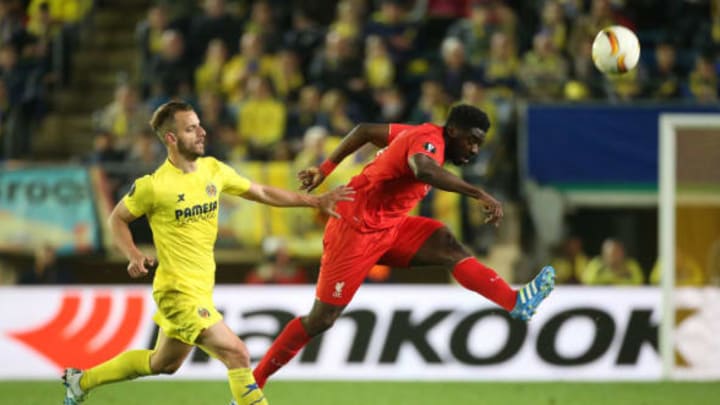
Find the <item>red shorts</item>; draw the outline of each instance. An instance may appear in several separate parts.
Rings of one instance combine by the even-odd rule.
[[[376,264],[382,264],[394,267],[408,267],[411,260],[429,237],[444,224],[432,218],[408,216],[397,226],[376,232],[362,233],[349,226],[345,220],[331,218],[326,226],[323,242],[324,247],[316,292],[317,298],[321,301],[332,305],[343,306],[349,303],[357,290],[365,279],[370,269]]]

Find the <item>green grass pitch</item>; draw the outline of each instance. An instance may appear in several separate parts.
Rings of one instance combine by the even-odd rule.
[[[269,383],[265,391],[271,405],[434,405],[438,404],[507,405],[523,404],[532,405],[613,405],[617,404],[638,405],[659,405],[664,404],[707,405],[720,403],[720,382],[628,383],[527,383],[522,382],[504,383],[487,382],[479,383],[457,382],[331,382],[323,381],[291,382],[280,381]],[[225,382],[212,382],[156,380],[128,382],[102,387],[95,391],[84,404],[111,405],[227,405],[231,396]],[[60,382],[2,381],[0,385],[0,405],[60,405],[65,394]]]

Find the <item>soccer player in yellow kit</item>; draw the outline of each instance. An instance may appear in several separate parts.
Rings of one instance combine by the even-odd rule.
[[[218,229],[219,194],[227,193],[273,206],[306,206],[318,208],[335,217],[334,206],[337,201],[352,199],[352,189],[341,187],[318,197],[253,183],[213,157],[203,157],[206,134],[191,106],[181,102],[168,102],[154,112],[150,125],[167,147],[168,158],[154,173],[137,179],[128,193],[116,206],[110,216],[109,223],[115,242],[129,260],[128,273],[133,278],[148,275],[148,267],[155,265],[155,259],[141,252],[134,243],[128,224],[142,215],[147,215],[152,232],[159,262],[153,284],[153,297],[158,309],[153,318],[159,326],[158,339],[154,350],[135,350],[127,351],[106,362],[86,370],[66,369],[63,376],[66,387],[65,405],[74,405],[84,400],[87,392],[101,385],[148,375],[171,374],[177,371],[194,346],[198,346],[225,364],[233,397],[237,404],[268,404],[254,379],[246,346],[224,322],[212,301],[215,269],[213,249]]]

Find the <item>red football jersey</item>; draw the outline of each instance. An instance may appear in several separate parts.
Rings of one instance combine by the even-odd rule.
[[[389,124],[388,146],[378,152],[374,160],[365,166],[361,173],[352,178],[348,185],[356,191],[353,202],[338,202],[337,212],[356,229],[362,232],[370,232],[395,226],[428,193],[430,186],[417,180],[408,163],[408,158],[418,153],[424,154],[432,158],[440,165],[444,164],[445,142],[443,135],[443,127],[427,123],[420,125]]]

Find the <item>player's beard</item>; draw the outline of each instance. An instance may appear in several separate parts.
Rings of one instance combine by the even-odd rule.
[[[194,161],[198,158],[204,155],[204,144],[199,146],[199,143],[193,143],[181,141],[182,142],[178,142],[178,153],[182,156],[189,161]],[[197,149],[200,148],[200,151]]]

